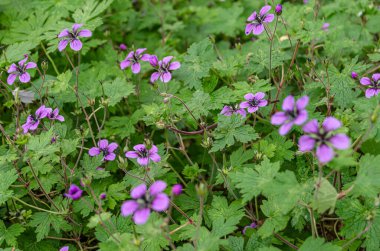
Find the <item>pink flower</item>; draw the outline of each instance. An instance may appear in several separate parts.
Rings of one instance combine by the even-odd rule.
[[[61,115],[59,115],[59,109],[57,108],[53,110],[50,110],[48,114],[47,113],[47,118],[51,120],[57,120],[62,122],[64,121],[64,117]]]
[[[119,49],[123,51],[124,51],[128,48],[127,47],[126,45],[122,43],[122,44],[119,45]]]
[[[167,186],[165,182],[160,180],[155,182],[147,189],[146,185],[142,184],[134,188],[131,192],[131,196],[132,200],[128,200],[123,203],[121,207],[121,215],[126,216],[133,215],[133,221],[137,224],[145,224],[149,217],[152,210],[159,212],[167,210],[169,206],[170,201],[168,196],[163,192]]]
[[[9,68],[7,72],[9,73],[9,75],[7,79],[7,84],[12,85],[18,76],[19,81],[23,83],[27,83],[29,82],[31,78],[29,74],[29,73],[25,71],[28,69],[36,68],[37,64],[33,62],[31,62],[25,63],[28,59],[28,55],[25,55],[23,60],[19,61],[17,65],[13,63]]]
[[[93,36],[91,31],[86,29],[78,31],[84,25],[82,24],[74,24],[72,27],[72,31],[69,31],[69,29],[65,29],[59,33],[58,38],[62,39],[59,41],[58,48],[59,51],[63,51],[67,46],[69,42],[70,44],[70,48],[75,51],[79,51],[82,47],[82,43],[79,38],[82,37],[89,37]]]
[[[81,198],[83,192],[79,187],[74,184],[71,184],[70,188],[69,189],[68,193],[65,193],[64,195],[69,198],[73,200],[79,200],[77,199]]]
[[[126,68],[131,66],[132,72],[135,74],[139,73],[141,68],[139,61],[149,61],[150,59],[150,55],[148,54],[141,54],[147,49],[145,48],[140,48],[135,51],[131,51],[127,56],[120,64],[120,68],[123,70]]]
[[[102,154],[103,154],[103,160],[108,161],[112,161],[115,159],[116,155],[114,152],[118,146],[118,144],[114,143],[108,144],[108,140],[104,139],[103,139],[98,142],[98,147],[92,147],[89,151],[89,155],[92,156],[96,156]]]
[[[380,92],[380,73],[376,73],[372,75],[372,79],[365,77],[361,78],[360,83],[364,86],[369,86],[365,93],[366,98],[370,98],[373,96],[377,96]]]
[[[245,33],[247,35],[248,35],[252,32],[253,34],[258,35],[262,33],[265,29],[264,24],[272,22],[274,19],[274,14],[268,14],[268,13],[271,8],[271,6],[267,5],[263,7],[262,7],[258,15],[255,10],[247,19],[248,23],[246,26]]]
[[[171,72],[171,71],[179,69],[181,65],[179,62],[170,62],[173,58],[173,56],[168,56],[163,58],[163,60],[159,61],[156,55],[152,55],[150,58],[150,64],[157,70],[151,76],[150,81],[153,83],[160,79],[160,81],[166,83],[170,81],[172,77]]]
[[[221,114],[225,115],[226,116],[231,116],[233,114],[239,114],[243,117],[246,117],[246,113],[245,109],[241,108],[240,109],[238,105],[234,107],[230,106],[224,106],[224,107],[221,112]]]
[[[324,23],[322,26],[322,30],[327,31],[328,31],[328,29],[330,25],[329,23]]]
[[[130,151],[126,152],[125,156],[128,158],[137,158],[137,162],[142,166],[148,166],[150,159],[154,162],[158,162],[162,159],[161,158],[158,154],[158,148],[154,145],[152,145],[151,149],[148,150],[144,144],[139,144],[135,146],[132,148],[136,151]]]
[[[321,163],[325,163],[329,162],[333,159],[335,154],[334,149],[346,149],[350,147],[350,138],[344,134],[335,134],[334,131],[341,127],[341,122],[333,117],[327,117],[324,121],[320,127],[316,118],[310,121],[303,127],[303,131],[307,134],[300,137],[298,142],[299,146],[299,150],[302,152],[307,152],[311,151],[316,147],[316,155]]]
[[[29,132],[27,131],[34,131],[37,129],[41,119],[46,117],[49,113],[51,113],[52,108],[46,108],[45,105],[43,105],[37,109],[35,113],[35,116],[31,115],[28,116],[27,119],[26,123],[22,125],[24,135],[25,134]]]
[[[175,184],[174,186],[173,184],[172,190],[172,194],[177,196],[181,194],[183,190],[183,186],[180,184]]]
[[[253,113],[257,111],[260,108],[258,107],[263,107],[267,105],[268,103],[268,101],[264,99],[265,95],[263,92],[259,92],[255,94],[249,93],[244,96],[244,98],[248,101],[245,101],[240,104],[240,108],[249,108],[247,109],[249,113]]]

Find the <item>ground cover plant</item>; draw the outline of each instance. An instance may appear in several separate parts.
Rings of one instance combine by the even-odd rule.
[[[0,2],[0,250],[71,250],[248,250],[271,251],[279,250],[324,251],[380,250],[380,43],[380,3],[368,0],[219,1],[97,0],[5,0]]]

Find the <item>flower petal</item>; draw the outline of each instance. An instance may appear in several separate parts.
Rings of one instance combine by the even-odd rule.
[[[38,67],[36,66],[38,65],[34,62],[28,62],[25,67],[25,69],[30,69]]]
[[[137,202],[132,200],[128,200],[123,203],[121,207],[121,215],[124,216],[128,216],[132,214],[138,209],[139,205]]]
[[[307,133],[311,133],[314,134],[318,133],[319,129],[318,122],[316,119],[313,119],[303,126],[303,131]]]
[[[244,95],[244,99],[248,101],[250,101],[254,99],[254,95],[251,93],[247,93],[249,94]]]
[[[63,51],[67,46],[68,42],[68,40],[61,40],[58,45],[58,49],[59,51]]]
[[[81,50],[82,46],[82,42],[78,39],[75,39],[71,41],[70,44],[70,48],[75,51],[77,51]]]
[[[127,59],[123,60],[125,61],[121,61],[120,66],[121,69],[123,70],[131,65],[131,62]]]
[[[162,193],[159,194],[158,193],[154,199],[153,198],[152,204],[151,206],[153,210],[160,212],[167,210],[169,206],[170,202],[169,198],[166,194]]]
[[[151,55],[150,59],[149,60],[150,64],[154,67],[157,67],[158,65],[158,59],[156,55]]]
[[[103,139],[98,142],[98,147],[101,149],[107,149],[108,147],[108,140],[107,139]]]
[[[364,77],[360,79],[360,83],[363,85],[370,85],[371,83],[371,82],[370,78],[366,77]]]
[[[318,147],[317,148],[316,154],[318,159],[321,163],[326,163],[332,160],[334,156],[334,150],[330,147],[324,144],[323,144]]]
[[[245,102],[240,103],[239,107],[242,108],[246,108],[250,107],[250,105],[248,101],[243,101]]]
[[[138,165],[139,164],[142,166],[147,166],[149,163],[149,159],[148,157],[145,157],[141,158],[137,158]]]
[[[249,23],[248,25],[247,23],[245,30],[245,34],[248,35],[251,33],[254,28],[254,24]]]
[[[70,35],[70,33],[68,29],[65,29],[63,30],[59,33],[58,38],[66,37]]]
[[[264,25],[262,24],[254,24],[253,31],[252,33],[255,35],[260,35],[264,30]]]
[[[298,110],[302,110],[305,109],[308,104],[309,100],[309,97],[308,96],[304,96],[300,98],[299,98],[296,103],[296,106]]]
[[[140,225],[145,224],[148,219],[149,219],[150,213],[150,209],[148,208],[138,209],[134,214],[133,219],[135,223],[135,224]]]
[[[271,6],[267,5],[263,7],[262,7],[259,13],[261,17],[262,16],[265,15],[271,8]]]
[[[91,156],[95,156],[99,155],[101,151],[100,150],[100,149],[96,147],[92,147],[91,149],[90,147],[89,154]]]
[[[147,188],[145,184],[144,183],[137,186],[131,190],[131,197],[134,199],[138,199],[145,195],[145,194],[147,190]]]
[[[170,81],[172,77],[171,73],[170,72],[166,72],[162,74],[160,78],[162,82],[166,83]]]
[[[254,21],[255,20],[257,15],[256,11],[254,11],[247,19],[247,21]]]
[[[250,113],[253,113],[257,111],[258,109],[258,107],[256,106],[254,107],[250,107],[246,110]]]
[[[305,135],[304,135],[300,137],[298,143],[300,152],[306,152],[310,151],[314,148],[315,144],[315,139],[312,138],[312,137]]]
[[[104,160],[108,161],[112,161],[116,158],[116,154],[114,153],[108,153],[104,158]]]
[[[152,73],[152,74],[150,78],[151,83],[152,83],[156,82],[159,78],[160,77],[160,73],[159,72],[156,72]]]
[[[131,68],[133,73],[135,74],[139,73],[141,68],[140,63],[136,62],[138,63],[133,63]]]
[[[262,100],[265,96],[265,93],[261,92],[259,92],[254,95],[254,99],[258,100]]]
[[[280,127],[279,132],[280,135],[285,135],[289,132],[292,127],[294,123],[293,122],[289,122],[284,124]]]
[[[350,139],[347,135],[343,134],[337,134],[333,136],[329,139],[329,142],[336,148],[342,150],[342,149],[346,149],[350,147]]]
[[[171,70],[176,70],[180,68],[181,66],[182,65],[178,62],[172,62],[169,67],[169,70],[173,71]]]
[[[274,125],[280,125],[284,123],[288,118],[288,116],[283,112],[278,112],[274,114],[271,118],[271,123]]]
[[[135,54],[138,56],[142,54],[146,49],[147,51],[147,48],[140,48],[136,50]]]
[[[170,64],[168,63],[172,60],[173,56],[166,56],[168,57],[164,57],[162,61],[165,65]]]
[[[341,122],[337,119],[333,117],[328,117],[323,121],[322,126],[326,132],[329,132],[337,129],[341,127]]]
[[[147,54],[143,54],[140,59],[140,60],[149,62],[151,55]]]
[[[140,144],[136,145],[132,148],[136,151],[140,151],[138,152],[145,151],[146,150],[146,146],[143,144]]]
[[[29,82],[31,77],[30,77],[29,73],[25,72],[19,76],[19,78],[20,82],[24,83],[28,83]]]
[[[92,36],[92,32],[89,30],[85,29],[80,31],[79,32],[77,36],[80,37],[90,37]]]
[[[9,68],[7,71],[9,73],[11,73],[17,71],[17,67],[16,64],[13,63]]]
[[[133,151],[129,151],[125,153],[125,156],[128,158],[138,158],[139,156],[137,152]]]
[[[267,100],[263,100],[263,99],[259,101],[258,105],[259,107],[263,107],[267,106],[268,102]]]
[[[305,121],[306,123],[307,117],[308,119],[308,114],[306,110],[301,110],[298,115],[294,120],[294,123],[297,125],[302,125]]]
[[[167,186],[167,184],[163,181],[160,180],[156,181],[150,186],[149,191],[151,195],[155,195],[164,191]]]
[[[118,148],[118,144],[113,142],[114,143],[109,144],[108,146],[108,150],[109,152],[113,152]]]
[[[376,73],[372,75],[372,79],[376,82],[378,82],[380,79],[380,73]]]
[[[291,95],[290,95],[286,97],[283,102],[282,107],[283,110],[286,111],[292,112],[294,110],[295,100],[293,96]]]
[[[10,85],[12,85],[14,82],[17,76],[17,74],[10,74],[7,79],[7,83]]]
[[[375,96],[377,90],[373,88],[370,88],[366,90],[365,93],[366,98],[372,98],[370,97]]]
[[[262,22],[269,23],[273,21],[275,16],[273,15],[275,14],[267,14],[262,21]]]
[[[222,114],[226,116],[231,116],[233,112],[233,111],[232,107],[228,106],[224,106],[223,109],[222,109],[220,114]]]
[[[78,30],[80,28],[84,25],[82,24],[74,24],[72,27],[73,32],[76,33]]]

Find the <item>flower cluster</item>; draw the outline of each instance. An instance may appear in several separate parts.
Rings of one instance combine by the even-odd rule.
[[[145,224],[149,217],[152,210],[159,212],[167,210],[169,206],[170,201],[168,196],[163,192],[167,186],[164,181],[155,181],[147,190],[147,186],[145,184],[141,184],[133,189],[130,194],[132,199],[124,202],[121,207],[121,212],[122,216],[126,216],[133,215],[133,221],[137,224]]]
[[[14,64],[14,63],[9,67],[8,71],[9,75],[7,79],[7,84],[12,85],[18,76],[19,81],[22,83],[27,83],[31,80],[30,74],[25,70],[36,68],[37,64],[33,62],[27,62],[28,60],[28,55],[24,55],[24,59],[18,62],[18,65]]]
[[[43,118],[47,118],[51,120],[57,120],[63,123],[64,119],[63,115],[59,115],[59,111],[58,108],[54,109],[45,107],[45,105],[43,105],[37,109],[35,113],[35,115],[29,115],[27,118],[26,123],[22,125],[23,130],[24,134],[28,133],[30,131],[35,131]]]
[[[127,67],[131,67],[132,73],[136,74],[140,72],[141,68],[140,61],[148,61],[155,70],[152,74],[150,78],[151,83],[155,83],[158,79],[162,82],[166,83],[170,81],[172,77],[171,72],[180,68],[181,64],[178,62],[172,62],[173,56],[169,56],[165,57],[161,60],[158,60],[157,55],[142,54],[147,48],[140,48],[134,51],[130,51],[127,56],[120,64],[120,68],[123,70],[127,68]]]

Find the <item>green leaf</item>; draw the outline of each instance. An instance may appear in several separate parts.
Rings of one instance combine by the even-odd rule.
[[[266,157],[260,165],[255,166],[255,169],[249,168],[244,168],[243,172],[237,172],[230,175],[231,179],[235,183],[237,188],[239,188],[243,198],[243,202],[249,201],[254,197],[258,196],[260,194],[269,187],[272,186],[272,183],[280,168],[279,162],[274,163],[270,163],[270,162]]]
[[[315,194],[313,204],[313,208],[317,210],[318,213],[323,213],[327,210],[330,210],[330,214],[333,210],[337,199],[337,192],[334,186],[332,186],[330,182],[326,179],[322,178],[320,183],[317,182],[318,190],[316,187]]]
[[[20,236],[21,233],[25,231],[25,228],[21,225],[17,223],[13,224],[8,228],[7,229],[3,221],[0,220],[0,247],[4,241],[10,246],[17,246],[17,237]]]
[[[185,84],[194,89],[201,90],[202,88],[201,79],[209,76],[209,72],[212,63],[215,59],[215,55],[212,44],[208,38],[207,38],[199,42],[192,44],[188,50],[180,69],[177,72],[179,78],[184,81]]]
[[[110,175],[109,171],[103,170],[97,170],[97,167],[101,166],[103,162],[103,160],[102,162],[103,156],[101,155],[90,157],[88,154],[84,155],[83,159],[81,162],[81,166],[82,164],[83,171],[86,177],[91,178],[97,179],[104,178],[110,176]]]
[[[231,116],[226,116],[220,115],[218,121],[218,126],[215,132],[215,140],[211,149],[210,152],[215,152],[223,149],[227,146],[231,146],[237,141],[242,143],[246,143],[253,140],[257,139],[259,137],[252,126],[247,125],[243,125],[245,121],[243,117],[239,115],[234,114]]]
[[[280,206],[272,202],[268,200],[269,201],[263,201],[263,203],[261,207],[260,207],[263,213],[267,218],[265,220],[263,225],[259,228],[258,233],[262,238],[265,238],[270,236],[274,233],[272,232],[277,232],[282,230],[286,227],[287,223],[289,220],[289,216],[283,215],[282,208],[278,207]]]
[[[245,214],[239,201],[235,201],[228,205],[227,199],[223,197],[215,196],[214,195],[210,210],[208,210],[208,214],[212,222],[212,229],[211,233],[216,236],[220,237],[225,236],[231,233],[237,229],[236,225],[238,224],[241,219]]]
[[[379,184],[380,176],[380,169],[378,165],[380,162],[380,155],[376,156],[370,155],[368,154],[363,156],[360,160],[359,165],[359,169],[356,180],[354,181],[354,185],[352,193],[355,197],[359,196],[363,196],[369,198],[373,198],[377,196],[380,192],[380,182]]]
[[[89,220],[87,227],[92,228],[94,228],[99,225],[97,224],[102,224],[107,221],[111,218],[112,214],[108,212],[101,212],[103,213],[93,215]]]
[[[302,251],[314,251],[318,250],[329,251],[340,251],[341,249],[342,248],[331,243],[326,243],[325,240],[321,238],[316,238],[310,237],[305,240],[305,241],[302,245],[299,250]]]
[[[128,97],[130,94],[134,92],[134,87],[131,83],[120,77],[118,77],[112,81],[108,81],[104,83],[103,84],[105,95],[109,98],[109,102],[108,105],[112,107],[113,106],[114,106],[124,98]]]
[[[51,229],[52,226],[55,231],[55,232],[59,233],[63,230],[66,231],[71,230],[71,226],[62,218],[62,216],[50,214],[45,212],[38,212],[34,214],[33,213],[32,219],[29,224],[30,226],[35,227],[35,231],[37,235],[37,241],[40,241],[46,237],[49,233]]]
[[[13,192],[12,190],[8,190],[11,185],[16,181],[18,177],[17,173],[15,169],[10,169],[10,170],[3,172],[5,171],[1,171],[0,174],[0,205],[1,205],[7,201],[13,194]]]

